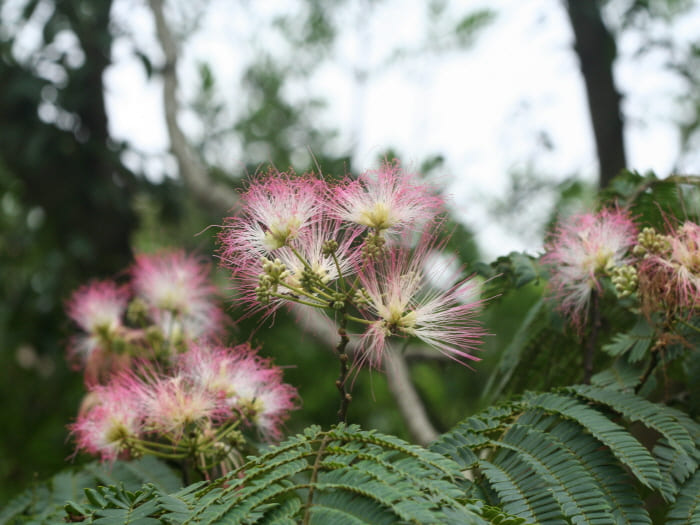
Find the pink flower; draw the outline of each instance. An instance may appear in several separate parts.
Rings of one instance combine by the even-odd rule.
[[[652,253],[645,257],[640,265],[640,288],[645,299],[660,300],[672,309],[681,308],[694,308],[700,304],[700,226],[692,222],[686,221],[675,233],[667,236],[669,249],[658,253]]]
[[[122,318],[128,302],[128,290],[111,281],[95,281],[81,287],[73,294],[67,305],[68,315],[87,333],[94,334],[103,329],[110,330],[116,329],[122,325]]]
[[[175,337],[195,338],[203,336],[213,337],[221,333],[223,326],[223,312],[214,300],[216,289],[209,280],[209,265],[197,258],[180,252],[149,255],[140,255],[136,257],[135,263],[131,270],[133,287],[137,295],[143,299],[150,308],[151,314],[155,322],[163,331],[166,336]]]
[[[233,414],[221,397],[181,374],[166,377],[145,365],[139,372],[141,377],[132,374],[122,376],[117,380],[135,393],[140,411],[143,415],[144,430],[166,437],[174,442],[180,440],[185,432],[193,428],[208,428],[213,424],[229,419]]]
[[[297,177],[283,173],[272,173],[268,177],[252,181],[247,190],[241,196],[241,210],[237,216],[227,219],[227,224],[220,237],[222,262],[236,271],[242,261],[259,258],[287,245],[318,219],[322,206],[322,196],[325,186],[323,181],[309,176]]]
[[[251,305],[251,312],[263,309],[269,315],[287,301],[284,297],[298,296],[297,290],[302,289],[317,297],[319,302],[324,302],[327,298],[321,297],[309,287],[309,279],[318,279],[317,288],[325,286],[332,287],[339,276],[338,270],[345,279],[354,274],[361,252],[354,241],[359,233],[357,229],[343,229],[339,220],[324,218],[311,225],[287,246],[276,250],[274,258],[284,265],[286,272],[284,277],[276,287],[275,293],[283,297],[271,296],[268,304],[259,305],[258,289],[260,276],[264,273],[263,265],[267,259],[251,260],[238,272],[236,279],[238,287],[242,294],[242,301]],[[329,240],[335,244],[332,254],[325,249]],[[300,297],[304,299],[313,299],[309,297]]]
[[[464,360],[480,360],[470,353],[480,341],[484,332],[475,319],[482,302],[474,299],[478,285],[474,280],[464,279],[444,290],[433,287],[430,283],[444,281],[443,275],[434,275],[447,271],[445,266],[427,267],[433,250],[440,248],[430,236],[424,234],[416,249],[412,251],[396,248],[390,250],[378,259],[373,259],[359,271],[360,280],[366,294],[368,305],[364,308],[365,317],[371,321],[363,336],[364,357],[374,366],[379,366],[389,337],[393,335],[415,337],[464,365]]]
[[[546,252],[541,261],[551,268],[550,286],[561,311],[571,316],[575,324],[580,326],[587,316],[587,307],[593,289],[601,293],[600,277],[616,266],[627,264],[633,260],[628,255],[629,249],[635,244],[637,237],[637,229],[626,211],[604,209],[596,214],[590,213],[572,216],[557,227],[545,247]]]
[[[76,422],[68,427],[76,437],[77,450],[81,449],[91,454],[100,456],[103,461],[112,461],[128,452],[129,440],[139,438],[142,432],[142,415],[132,391],[121,385],[114,384],[107,386],[98,386],[92,390],[95,400],[91,407],[80,414]]]
[[[297,392],[293,387],[282,382],[282,370],[271,364],[269,360],[262,358],[247,343],[232,348],[197,346],[181,356],[179,363],[180,373],[200,388],[205,389],[221,399],[233,410],[237,411],[250,421],[265,438],[278,440],[281,436],[281,424],[287,419],[289,411],[297,408]]]
[[[374,230],[379,233],[386,232],[394,232],[405,227],[422,223],[434,219],[442,210],[443,200],[417,181],[415,176],[405,173],[398,165],[386,163],[378,171],[362,173],[357,180],[348,181],[343,185],[333,188],[328,205],[333,214],[339,218]]]
[[[67,312],[69,316],[85,333],[72,338],[69,348],[69,355],[78,357],[82,361],[112,337],[118,334],[123,327],[122,318],[125,312],[129,298],[128,290],[111,281],[94,281],[76,290],[67,304]]]

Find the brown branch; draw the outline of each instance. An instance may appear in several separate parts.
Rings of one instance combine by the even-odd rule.
[[[352,399],[351,393],[347,390],[346,385],[348,374],[348,355],[346,351],[349,340],[345,326],[346,322],[343,316],[343,321],[341,325],[338,329],[338,333],[340,340],[336,348],[336,352],[339,360],[340,367],[339,376],[336,382],[336,386],[339,392],[341,398],[340,405],[338,412],[338,422],[347,423],[347,410]]]
[[[419,444],[424,445],[434,440],[439,434],[430,421],[424,404],[418,395],[410,376],[409,369],[403,356],[389,349],[385,354],[385,371],[389,389],[396,402],[403,419],[414,441]],[[331,348],[337,342],[337,333],[329,320],[318,312],[305,309],[308,314],[300,325],[309,333],[314,335]],[[438,352],[417,345],[408,347],[407,354],[417,358],[439,355],[443,355]]]
[[[416,442],[424,446],[436,439],[438,434],[429,419],[423,403],[417,393],[410,377],[410,372],[403,356],[389,347],[385,352],[384,359],[388,385],[398,405],[399,409],[411,435]]]
[[[177,162],[179,173],[186,185],[197,199],[207,207],[223,211],[228,211],[237,203],[238,199],[236,192],[226,185],[214,182],[209,175],[206,168],[187,140],[177,121],[179,106],[177,100],[177,91],[178,85],[177,74],[178,48],[164,14],[164,0],[149,0],[149,4],[154,17],[157,37],[165,56],[165,64],[161,71],[163,83],[163,100],[166,125],[170,141],[170,148]]]

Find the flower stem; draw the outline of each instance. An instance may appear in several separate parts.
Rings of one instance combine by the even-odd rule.
[[[340,406],[337,414],[339,422],[347,422],[347,410],[352,398],[351,394],[346,390],[346,385],[348,370],[348,356],[346,352],[346,348],[349,341],[346,330],[347,319],[343,314],[340,318],[340,326],[338,332],[340,339],[336,349],[340,365],[340,373],[336,382],[336,386],[339,392],[341,399]]]
[[[280,298],[286,300],[291,301],[308,306],[316,308],[326,308],[329,306],[325,303],[314,303],[307,301],[294,297],[277,293],[270,293],[270,296]]]
[[[650,361],[639,382],[634,389],[634,393],[638,394],[644,386],[647,381],[654,371],[659,361],[659,349],[653,349],[651,353],[651,357]]]
[[[362,318],[354,316],[349,314],[344,314],[345,319],[364,324],[369,325],[373,323],[375,321],[372,321]]]

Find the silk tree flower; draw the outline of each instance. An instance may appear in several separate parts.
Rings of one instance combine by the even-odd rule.
[[[142,417],[134,392],[123,385],[115,384],[108,386],[98,386],[92,389],[91,393],[94,397],[90,407],[81,411],[75,423],[68,427],[75,436],[77,449],[98,456],[104,461],[112,461],[127,454],[130,440],[140,438],[143,432]]]
[[[633,262],[628,253],[631,247],[635,244],[637,236],[637,228],[625,210],[604,209],[596,214],[589,213],[572,216],[558,226],[545,246],[546,252],[541,261],[551,268],[550,286],[553,298],[559,303],[558,308],[572,319],[577,326],[581,327],[586,318],[592,291],[602,292],[601,277],[616,267]]]
[[[428,274],[446,271],[447,266],[427,267],[433,251],[441,248],[430,235],[424,234],[414,250],[395,248],[389,250],[378,259],[371,259],[358,274],[366,301],[362,311],[369,324],[362,337],[363,359],[368,360],[371,366],[378,367],[389,338],[394,335],[406,337],[416,337],[451,358],[463,364],[468,360],[479,361],[478,357],[471,355],[485,333],[475,318],[483,302],[475,298],[479,283],[469,278],[460,280],[445,289],[434,288],[430,282],[443,281],[442,276]]]
[[[700,226],[687,220],[676,232],[664,237],[668,244],[666,249],[647,255],[640,264],[639,276],[640,288],[644,300],[655,304],[660,301],[664,303],[667,308],[674,309],[694,308],[700,305]]]
[[[298,289],[317,296],[320,303],[326,299],[318,296],[315,288],[330,286],[339,278],[338,269],[344,278],[353,275],[362,252],[355,240],[360,231],[356,228],[347,228],[338,220],[325,217],[312,224],[288,245],[275,251],[274,259],[263,257],[256,260],[249,260],[233,275],[236,286],[241,294],[241,301],[249,305],[248,316],[263,309],[267,315],[271,315],[286,302],[290,307],[295,297],[305,300],[315,300],[311,297],[298,295]],[[260,277],[271,270],[265,268],[273,264],[280,274],[280,279],[274,282],[269,291],[280,296],[270,295],[261,303]],[[295,306],[307,308],[303,305],[298,304]],[[297,309],[297,313],[305,314]]]
[[[137,296],[143,299],[149,307],[150,315],[166,336],[173,338],[183,337],[187,339],[202,337],[214,337],[220,334],[223,328],[224,314],[215,301],[216,288],[209,282],[209,265],[197,258],[180,252],[137,256],[131,270],[132,284]]]
[[[425,185],[418,182],[415,176],[406,173],[396,164],[385,163],[379,170],[363,173],[355,180],[347,181],[343,184],[332,188],[328,203],[331,212],[338,218],[373,230],[378,233],[393,232],[434,219],[442,210],[444,201]]]
[[[108,344],[110,339],[118,335],[123,328],[122,318],[125,312],[129,298],[129,294],[127,289],[111,281],[94,281],[81,287],[75,292],[67,303],[67,312],[69,316],[85,333],[74,336],[71,340],[68,351],[70,357],[74,357],[83,362],[88,359],[90,355],[103,345]]]
[[[286,281],[293,288],[303,288],[307,279],[317,279],[324,285],[334,281],[339,278],[338,269],[343,277],[352,276],[361,253],[354,244],[356,237],[360,233],[358,229],[344,229],[340,221],[328,218],[312,225],[287,248],[280,249],[276,254],[285,265],[290,273]]]
[[[220,251],[223,263],[235,271],[240,267],[245,265],[252,259],[257,259],[287,245],[318,219],[323,205],[322,197],[325,192],[325,181],[309,176],[298,177],[283,173],[271,173],[266,177],[252,181],[245,192],[241,193],[241,208],[239,213],[227,220],[219,239],[222,247]]]
[[[181,356],[178,364],[182,375],[224,401],[233,410],[239,413],[268,440],[278,440],[281,436],[281,425],[288,417],[290,411],[298,407],[298,396],[295,388],[282,382],[282,372],[280,368],[273,366],[269,360],[260,357],[249,344],[242,344],[232,348],[204,346],[196,346]]]
[[[143,420],[144,431],[166,437],[175,442],[179,441],[186,432],[195,428],[206,429],[213,425],[231,418],[233,413],[220,397],[182,374],[164,375],[145,364],[137,375],[134,373],[121,375],[115,382],[134,392]]]

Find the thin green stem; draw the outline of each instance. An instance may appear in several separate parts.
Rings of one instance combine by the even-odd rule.
[[[279,298],[295,302],[301,304],[317,308],[328,308],[328,303],[314,303],[297,298],[277,293],[270,293],[270,296]]]
[[[677,318],[676,320],[685,326],[697,332],[700,332],[700,328],[690,323],[689,323],[681,318]]]
[[[153,447],[159,447],[166,450],[174,452],[180,451],[183,452],[187,450],[174,443],[168,444],[155,441],[151,441],[143,440],[136,438],[129,438],[129,444],[135,444],[140,446]]]
[[[334,251],[332,254],[331,254],[335,265],[338,277],[338,279],[340,282],[341,289],[342,289],[344,293],[346,290],[346,285],[343,274],[341,269],[340,264],[336,255]]]
[[[348,314],[344,314],[345,319],[364,324],[369,325],[370,325],[374,322],[363,318],[361,318]]]
[[[306,259],[302,257],[296,249],[290,245],[289,247],[295,255],[302,263],[307,270],[313,273],[314,271]],[[332,294],[336,291],[322,283],[320,283],[321,287]]]
[[[188,453],[184,452],[178,453],[167,453],[157,450],[152,449],[148,447],[141,445],[134,445],[133,448],[140,453],[153,455],[160,458],[167,459],[182,459],[187,457]]]

